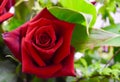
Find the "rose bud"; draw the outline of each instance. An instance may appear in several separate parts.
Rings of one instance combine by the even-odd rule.
[[[14,7],[13,6],[15,2],[13,1],[15,0],[0,0],[0,23],[1,23],[14,15]]]
[[[3,38],[5,42],[14,55],[22,64],[22,71],[25,73],[34,74],[38,77],[43,78],[48,78],[64,76],[75,76],[74,67],[74,61],[73,63],[74,55],[74,48],[70,46],[72,34],[73,30],[75,26],[74,24],[70,23],[60,20],[55,17],[45,8],[36,16],[31,20],[21,26],[15,30],[3,34]]]

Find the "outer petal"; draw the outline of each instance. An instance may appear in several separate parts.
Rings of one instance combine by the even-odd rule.
[[[5,15],[0,16],[0,23],[13,16],[13,14],[8,12],[8,13],[3,14]]]
[[[53,28],[57,31],[55,32],[59,34],[58,35],[63,37],[63,43],[59,49],[57,51],[53,61],[54,61],[55,64],[57,64],[61,62],[67,55],[68,57],[68,55],[70,52],[69,53],[71,40],[73,30],[75,25],[71,23],[66,22],[64,21],[56,20],[55,19],[54,24],[56,24],[55,28]]]
[[[52,23],[52,21],[48,19],[44,18],[41,18],[33,22],[31,22],[29,23],[29,27],[27,31],[28,33],[34,28],[37,26],[38,28],[44,26],[51,25]]]
[[[62,60],[63,66],[63,67],[61,71],[57,72],[55,76],[59,77],[60,76],[77,76],[75,75],[74,66],[74,51],[75,51],[73,47],[71,47],[70,51],[70,55],[67,56],[64,60],[63,62]]]
[[[44,18],[52,20],[56,20],[57,18],[52,15],[47,9],[48,8],[44,8],[41,12],[32,19],[31,22],[33,22],[40,19],[40,18]]]
[[[27,27],[28,23],[25,24],[13,31],[4,33],[2,35],[3,39],[8,47],[12,52],[16,58],[20,61],[21,61],[21,39],[25,34]]]

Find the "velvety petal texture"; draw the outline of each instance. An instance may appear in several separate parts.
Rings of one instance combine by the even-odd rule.
[[[38,77],[43,78],[48,78],[64,76],[75,76],[74,67],[74,60],[73,62],[74,56],[74,48],[70,46],[72,34],[73,31],[75,26],[74,24],[63,21],[58,19],[51,14],[47,9],[48,8],[44,8],[43,10],[30,21],[29,21],[23,25],[16,29],[10,32],[5,33],[2,35],[5,42],[14,55],[22,64],[22,71],[25,73],[34,74]]]
[[[13,16],[14,14],[14,13],[10,11],[13,10],[14,7],[13,6],[15,2],[14,0],[0,0],[0,23],[1,23],[7,19]]]

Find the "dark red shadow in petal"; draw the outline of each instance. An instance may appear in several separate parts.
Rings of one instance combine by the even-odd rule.
[[[77,76],[75,75],[74,66],[74,54],[75,50],[72,46],[70,50],[70,55],[67,56],[64,60],[63,62],[62,60],[63,68],[62,67],[61,71],[57,72],[56,75],[57,77],[64,76]]]

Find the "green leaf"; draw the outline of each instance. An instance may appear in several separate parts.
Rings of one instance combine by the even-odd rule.
[[[8,23],[4,23],[3,26],[4,31],[12,31],[13,30],[22,24],[23,24],[23,21],[21,21],[15,18],[12,18]]]
[[[117,63],[113,65],[112,68],[113,69],[119,69],[120,71],[120,63]]]
[[[15,71],[15,66],[9,61],[1,61],[0,64],[0,82],[16,82],[17,80],[16,74],[14,73]]]
[[[111,39],[105,42],[104,44],[111,45],[119,47],[120,45],[120,24],[113,24],[115,25],[111,25],[104,28],[103,29],[107,31],[112,32],[118,35],[118,36]]]
[[[89,82],[100,82],[99,78],[97,77],[93,77],[95,78],[91,78],[90,77]]]
[[[120,45],[120,24],[114,24],[116,25],[111,25],[106,27],[102,29],[93,29],[90,34],[90,38],[89,41],[91,45],[91,42],[93,46],[101,46],[105,45],[108,46],[112,46],[119,47]],[[95,43],[92,43],[93,42]]]
[[[111,73],[115,79],[119,79],[120,71],[119,69],[113,69]]]
[[[93,70],[95,70],[92,72],[97,71],[97,72],[101,71],[101,67],[102,68],[99,62],[94,62],[96,63],[92,63],[92,64],[88,66]]]
[[[87,63],[85,59],[84,58],[80,58],[80,60],[82,64],[86,69],[87,67]]]
[[[97,15],[96,15],[96,8],[92,4],[88,3],[86,0],[59,0],[63,7],[79,12],[79,13],[89,14],[91,16],[92,20],[91,21],[89,21],[89,26],[87,25],[85,25],[89,27],[89,26],[93,26],[96,20]],[[85,17],[86,17],[86,16]],[[87,24],[87,23],[86,23]]]
[[[116,4],[117,4],[119,8],[120,6],[120,0],[116,0]]]
[[[51,78],[47,79],[39,78],[35,76],[32,80],[31,82],[56,82],[55,79],[57,78]]]
[[[111,75],[109,74],[113,71],[109,68],[104,68],[101,72],[102,75]]]
[[[73,23],[79,24],[83,24],[85,21],[85,19],[83,15],[77,12],[67,9],[59,7],[51,7],[53,8],[49,8],[49,11],[56,17],[61,20],[62,20]]]
[[[34,0],[30,0],[26,2],[23,0],[18,0],[18,3],[17,1],[15,5],[16,13],[15,11],[15,16],[14,16],[17,20],[25,22],[26,21],[30,19],[32,13],[31,13],[33,5],[34,5]]]
[[[120,36],[116,37],[114,37],[105,41],[106,42],[102,42],[101,45],[112,46],[119,47],[120,45]]]
[[[99,29],[93,29],[90,34],[89,39],[89,41],[87,45],[90,46],[94,47],[97,46],[105,46],[103,45],[110,46],[120,46],[120,35],[118,34],[113,33],[105,30]]]
[[[35,77],[34,77],[32,81],[33,82],[42,82],[42,79]]]
[[[52,4],[51,0],[37,0],[40,4],[40,6],[45,7],[51,7],[52,5]]]
[[[113,54],[115,55],[114,58],[114,62],[116,62],[118,63],[113,66],[115,68],[116,67],[120,69],[120,63],[117,62],[120,62],[120,47],[114,47],[114,51]],[[117,53],[116,54],[116,52],[117,52]]]
[[[120,45],[120,24],[115,24],[102,28],[103,30],[102,29],[100,33],[100,30],[94,30],[94,29],[91,31],[90,38],[92,41],[96,41],[92,44],[96,45],[100,45],[98,46],[103,45],[112,46],[119,47]]]
[[[87,31],[86,30],[85,26],[81,25],[76,25],[76,27],[74,29],[72,37],[72,41],[71,42],[72,46],[74,46],[77,52],[78,51],[83,51],[88,47],[85,46],[88,39]]]
[[[111,82],[109,80],[111,79],[108,78],[104,78],[99,81],[101,82]]]
[[[75,80],[75,78],[73,77],[67,77],[66,80],[66,82],[74,82]]]
[[[112,24],[114,25],[107,26],[101,29],[111,32],[118,34],[120,34],[120,24]]]
[[[103,6],[99,8],[99,13],[102,14],[102,17],[105,21],[108,17],[110,23],[113,24],[114,24],[114,20],[112,16],[111,17],[111,12],[115,13],[116,11],[116,5],[115,0],[105,0]]]
[[[120,34],[119,29],[120,31],[119,24],[117,25],[112,25],[112,27],[107,27],[103,29],[93,29],[90,31],[90,35],[88,36],[87,37],[86,29],[85,27],[81,25],[77,25],[75,28],[75,30],[74,30],[72,39],[71,43],[76,49],[76,51],[82,51],[86,49],[100,46],[106,46],[104,45],[108,46],[112,46],[119,47],[120,45]]]

